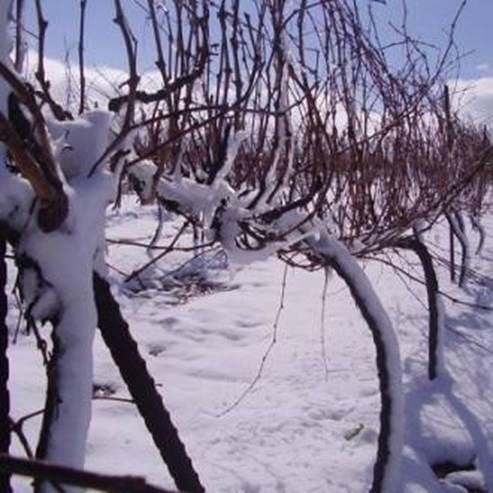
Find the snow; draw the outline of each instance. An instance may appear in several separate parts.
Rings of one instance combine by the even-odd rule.
[[[36,221],[39,204],[32,204],[33,194],[25,180],[12,174],[7,175],[3,168],[2,181],[1,219],[19,232],[16,257],[22,268],[19,282],[25,302],[26,313],[35,321],[43,323],[49,319],[56,319],[53,346],[56,351],[56,366],[51,371],[52,381],[56,383],[56,401],[50,427],[46,436],[46,460],[74,467],[84,467],[87,437],[91,416],[93,368],[93,342],[97,320],[92,283],[96,256],[104,243],[105,209],[114,198],[118,176],[101,171],[88,180],[87,175],[90,168],[106,147],[109,135],[110,115],[104,112],[89,112],[70,124],[52,125],[50,137],[56,163],[64,173],[60,176],[69,205],[68,217],[56,232],[47,235],[40,229]],[[0,33],[5,33],[6,2],[2,2],[0,13]],[[8,88],[0,85],[0,102],[5,106]],[[4,40],[0,38],[0,57],[8,58]],[[51,484],[45,483],[40,487],[43,493],[57,491]],[[80,490],[66,487],[68,493]]]
[[[63,122],[52,119],[48,120],[48,126],[52,139],[62,139],[64,144],[60,151],[60,163],[65,177],[69,180],[75,176],[80,176],[87,175],[90,171],[92,167],[101,156],[105,150],[108,144],[108,136],[112,118],[112,114],[106,111],[98,110],[85,112],[77,120]]]
[[[172,480],[161,461],[103,343],[96,333],[97,317],[92,283],[94,269],[107,274],[159,388],[208,492],[346,492],[375,491],[374,466],[380,435],[381,399],[375,361],[375,342],[384,345],[390,407],[390,438],[381,493],[465,491],[469,488],[493,492],[491,388],[493,337],[491,313],[475,310],[470,303],[491,304],[493,243],[485,246],[485,258],[477,258],[475,267],[484,274],[471,276],[467,292],[450,285],[441,271],[442,287],[470,305],[439,306],[439,329],[447,334],[440,356],[440,375],[433,383],[427,380],[427,315],[420,303],[425,294],[422,285],[407,285],[386,266],[358,263],[354,254],[365,245],[363,237],[355,239],[351,252],[332,235],[323,221],[304,224],[301,211],[292,211],[270,222],[265,215],[280,206],[294,158],[290,103],[286,63],[280,74],[279,108],[287,114],[276,126],[278,144],[267,178],[267,185],[252,211],[248,206],[252,196],[233,189],[228,177],[246,134],[240,131],[228,137],[225,163],[209,185],[182,175],[178,165],[169,177],[147,161],[132,167],[128,173],[140,182],[143,201],[157,196],[204,225],[205,241],[216,240],[215,248],[204,247],[198,256],[186,249],[168,254],[166,247],[183,226],[183,220],[159,217],[155,208],[141,208],[127,195],[122,210],[108,212],[123,164],[121,159],[112,175],[105,170],[105,150],[118,123],[108,111],[89,111],[68,122],[48,121],[47,128],[56,168],[69,203],[68,217],[56,231],[46,234],[36,224],[38,208],[27,181],[1,167],[0,217],[19,232],[15,253],[26,315],[41,325],[41,342],[15,321],[22,316],[13,296],[10,300],[12,419],[33,415],[22,426],[33,451],[39,434],[46,372],[37,349],[44,344],[55,356],[56,404],[47,437],[46,459],[56,463],[111,473],[143,475],[151,481],[173,489]],[[330,260],[343,279],[329,277],[327,268],[315,273],[289,268],[274,257],[279,249],[302,242]],[[0,2],[0,61],[11,66],[7,18],[10,2]],[[415,225],[423,242],[433,233],[441,243],[441,224],[430,226],[418,221]],[[5,113],[9,87],[0,80],[0,111]],[[258,232],[255,246],[244,244],[246,224]],[[137,275],[130,275],[148,261],[160,259],[157,251],[167,255]],[[16,491],[31,491],[29,482],[15,477]],[[189,247],[197,241],[184,234],[177,245]],[[105,232],[113,237],[105,266]],[[291,58],[288,38],[282,39],[282,55]],[[132,134],[113,148],[123,151],[136,134]],[[416,260],[409,255],[407,266],[416,277]],[[16,441],[12,453],[25,455],[21,441]],[[374,321],[373,334],[357,309]],[[39,491],[49,493],[57,489],[45,482]],[[271,178],[280,171],[283,175],[279,188]],[[468,235],[458,230],[458,238],[466,245]],[[493,230],[493,219],[488,216],[486,229]],[[465,266],[473,263],[465,248]],[[54,334],[45,322],[54,318]],[[5,162],[5,149],[0,145],[0,158]],[[371,231],[365,240],[376,239]],[[80,490],[64,487],[68,493]]]
[[[18,249],[21,256],[25,255],[39,266],[43,276],[34,282],[31,278],[36,275],[36,269],[27,269],[20,280],[28,301],[35,302],[31,314],[39,320],[44,320],[56,314],[59,318],[56,331],[59,347],[57,387],[60,401],[57,407],[56,417],[49,435],[48,461],[80,467],[84,464],[86,440],[91,414],[92,380],[92,346],[97,320],[92,289],[93,258],[100,238],[104,231],[104,212],[109,198],[103,187],[87,186],[70,191],[70,214],[63,228],[51,234],[42,233],[33,220],[23,232]],[[54,491],[49,485],[43,491]]]
[[[328,280],[324,326],[320,324],[325,272],[310,273],[289,268],[275,344],[267,359],[260,379],[238,405],[224,414],[252,382],[272,338],[273,324],[280,306],[284,265],[273,257],[230,272],[217,260],[202,274],[213,288],[193,290],[187,286],[188,270],[173,270],[192,255],[181,251],[170,255],[145,274],[154,281],[154,289],[135,292],[123,283],[119,270],[128,273],[148,260],[145,248],[111,244],[109,251],[110,272],[119,301],[174,420],[207,490],[222,493],[245,492],[365,492],[371,483],[379,426],[379,397],[372,338],[343,283],[335,275]],[[411,285],[418,301],[391,270],[375,262],[363,266],[390,317],[400,342],[405,398],[405,432],[399,489],[404,493],[460,491],[458,484],[490,481],[492,455],[488,445],[493,439],[491,386],[493,337],[491,313],[453,304],[444,299],[447,336],[444,354],[449,377],[427,382],[427,317],[419,301],[427,298],[422,286]],[[114,473],[144,475],[152,482],[172,489],[173,483],[152,444],[140,417],[131,403],[103,399],[104,395],[128,399],[128,394],[100,338],[96,334],[94,383],[101,389],[93,403],[86,462],[89,469]],[[16,419],[43,406],[44,372],[32,337],[21,334],[9,350],[12,363],[12,415]],[[131,198],[125,200],[121,211],[109,211],[109,238],[143,241],[153,237],[157,214],[156,207],[139,208]],[[472,267],[481,268],[481,284],[471,282],[469,295],[448,284],[448,273],[440,268],[442,288],[463,300],[485,304],[491,303],[493,242],[487,241],[482,259],[472,259]],[[455,473],[439,481],[429,466],[449,459],[464,465],[472,462],[484,472]],[[181,224],[166,221],[160,243],[167,245]],[[33,446],[40,419],[34,417],[23,426]],[[16,478],[16,492],[30,492],[28,482]],[[419,263],[411,252],[406,258],[419,276]],[[321,342],[321,330],[325,331],[327,376]],[[15,304],[12,300],[10,327],[16,326]],[[486,231],[493,231],[493,218],[485,218]],[[16,438],[13,453],[24,454]],[[48,338],[48,326],[41,333]],[[434,235],[424,237],[434,243]]]
[[[224,164],[217,174],[214,181],[218,183],[225,179],[227,177],[231,170],[240,148],[243,141],[247,138],[248,134],[246,131],[239,131],[232,136],[228,137],[226,155],[225,163]]]
[[[253,212],[247,208],[248,199],[233,189],[220,172],[212,184],[199,183],[192,179],[175,174],[171,176],[160,176],[156,167],[152,162],[144,160],[129,169],[129,174],[137,184],[136,188],[143,203],[149,202],[154,190],[159,200],[173,203],[176,210],[188,217],[199,218],[207,239],[218,241],[226,252],[232,264],[248,265],[255,261],[267,259],[282,248],[288,247],[315,233],[323,224],[319,220],[315,225],[302,227],[306,231],[298,232],[299,227],[307,217],[297,209],[282,214],[280,218],[269,223],[261,219],[263,213],[273,212],[275,209],[261,205]],[[269,240],[258,244],[258,248],[241,247],[238,242],[242,232],[241,223],[248,224],[269,236]],[[230,167],[229,161],[236,155],[240,143],[244,136],[240,133],[232,137],[229,143],[225,167]],[[160,177],[155,186],[155,176]]]

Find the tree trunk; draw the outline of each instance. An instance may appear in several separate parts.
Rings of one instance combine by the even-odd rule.
[[[111,353],[146,425],[179,490],[191,493],[199,493],[205,491],[182,442],[152,378],[147,369],[145,361],[141,356],[136,343],[130,333],[128,324],[123,318],[118,304],[111,292],[109,284],[95,272],[94,277],[94,288],[98,317],[98,325],[103,338]]]
[[[8,307],[8,302],[6,294],[7,272],[5,259],[6,247],[6,241],[0,238],[0,453],[8,454],[11,440],[9,417],[10,407],[10,397],[8,388],[9,372],[9,363],[7,355],[8,341],[8,329],[6,323],[6,319]],[[12,491],[10,484],[10,475],[6,473],[0,473],[0,492],[4,493],[8,493]]]

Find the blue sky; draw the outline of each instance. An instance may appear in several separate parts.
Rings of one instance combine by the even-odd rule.
[[[474,78],[493,75],[493,0],[468,0],[456,29],[456,42],[461,52],[469,54],[461,60],[460,76],[464,78]],[[443,47],[447,38],[446,32],[459,6],[462,2],[458,0],[407,0],[410,33],[418,38]],[[379,10],[380,16],[390,19],[400,17],[400,0],[387,0],[387,5],[375,10]]]
[[[460,77],[468,79],[493,76],[493,0],[468,0],[467,4],[458,27],[456,39],[462,52],[472,52],[462,60]],[[114,13],[112,0],[88,0],[87,45],[87,56],[89,64],[123,68],[125,61],[120,35],[112,20]],[[443,46],[446,39],[444,31],[450,23],[461,0],[407,0],[410,32],[418,38]],[[47,54],[51,57],[60,59],[64,57],[67,48],[72,50],[72,57],[75,62],[78,27],[78,0],[44,0],[45,15],[49,21],[47,40]],[[153,65],[151,40],[142,36],[147,31],[145,17],[140,9],[133,0],[123,0],[124,7],[128,10],[129,18],[136,36],[141,39],[139,50],[140,56],[141,70],[152,69]],[[373,8],[378,19],[385,25],[391,20],[399,25],[402,9],[402,0],[386,0],[387,4],[374,3]],[[359,4],[366,9],[368,0],[358,0]],[[32,26],[33,11],[28,18]],[[242,0],[245,4],[252,0]]]

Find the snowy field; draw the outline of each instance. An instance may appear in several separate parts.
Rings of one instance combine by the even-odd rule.
[[[342,281],[329,274],[327,285],[324,271],[311,273],[287,267],[275,258],[243,268],[226,268],[222,254],[207,253],[208,267],[202,270],[196,261],[169,273],[193,254],[184,252],[166,257],[145,273],[153,280],[154,289],[139,290],[136,281],[126,287],[121,280],[149,259],[143,247],[109,244],[110,275],[123,310],[207,491],[256,493],[365,492],[370,484],[378,433],[379,397],[371,336]],[[406,443],[402,474],[402,493],[484,491],[492,479],[473,472],[453,474],[439,483],[429,465],[453,461],[467,468],[481,466],[493,475],[492,455],[487,444],[493,442],[493,329],[493,313],[445,300],[447,318],[446,365],[452,379],[431,385],[426,381],[427,333],[426,293],[423,287],[399,276],[383,263],[372,261],[365,266],[398,332],[405,374],[406,404]],[[155,484],[170,488],[174,486],[133,404],[122,400],[129,396],[99,336],[95,348],[95,395],[87,458],[87,469],[111,473],[144,475]],[[20,333],[10,351],[13,418],[17,419],[44,406],[44,371],[34,338]],[[487,242],[484,252],[472,262],[477,275],[470,282],[467,292],[451,286],[445,268],[440,268],[442,288],[449,294],[470,303],[493,304],[493,240]],[[148,207],[142,215],[139,209],[127,201],[119,212],[109,211],[109,239],[148,242],[156,223],[156,210]],[[415,258],[410,254],[403,258],[388,258],[421,278]],[[40,418],[26,421],[23,427],[34,448]],[[173,237],[178,225],[166,222],[159,244],[166,245]],[[431,233],[428,246],[441,255],[439,233]],[[276,333],[276,339],[258,379],[258,369]],[[16,492],[30,491],[29,483],[16,480]],[[18,320],[13,300],[10,319],[13,332]],[[486,230],[493,234],[493,218],[485,218]],[[15,437],[13,454],[24,455]],[[470,490],[457,485],[467,480]],[[41,331],[45,338],[49,335],[48,326]],[[197,283],[197,272],[204,277]]]

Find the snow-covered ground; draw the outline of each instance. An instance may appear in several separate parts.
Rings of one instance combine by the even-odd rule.
[[[224,492],[266,493],[271,492],[364,492],[370,483],[378,433],[379,397],[371,336],[342,281],[329,274],[326,292],[324,271],[312,273],[287,267],[275,258],[240,269],[225,271],[223,256],[208,254],[207,282],[187,284],[184,270],[173,276],[165,273],[192,255],[184,252],[165,257],[152,271],[155,288],[133,292],[121,286],[122,272],[129,273],[148,259],[144,248],[111,244],[109,252],[111,275],[121,307],[207,490],[215,493]],[[445,361],[452,378],[430,385],[426,379],[427,333],[426,295],[422,286],[400,278],[388,266],[373,261],[365,267],[390,316],[399,337],[405,375],[406,403],[406,444],[402,475],[402,493],[468,491],[446,482],[439,483],[428,464],[449,461],[480,465],[493,471],[492,455],[487,448],[493,441],[493,313],[445,301],[447,316]],[[145,475],[151,482],[170,488],[174,486],[133,404],[113,399],[129,397],[104,345],[98,337],[95,350],[97,397],[94,401],[86,468],[111,473]],[[44,395],[44,370],[33,336],[20,335],[10,349],[12,402],[14,419],[42,408]],[[469,302],[487,305],[493,302],[493,241],[488,241],[481,257],[473,259],[473,267],[482,275],[471,283],[467,293],[449,285],[447,271],[440,269],[442,288],[452,295]],[[147,241],[156,225],[156,210],[149,207],[143,215],[128,201],[119,212],[110,212],[108,238]],[[259,379],[238,403],[238,399],[252,385],[275,332],[277,337]],[[24,429],[34,447],[39,417],[25,422]],[[166,222],[160,244],[169,243],[178,226]],[[27,481],[16,480],[17,492],[30,491]],[[405,256],[420,277],[415,258],[410,254]],[[485,221],[486,230],[493,234],[493,217]],[[19,443],[14,439],[13,453],[24,454]],[[11,326],[16,326],[15,305],[12,301]],[[195,274],[198,269],[196,262],[187,265]],[[438,239],[433,234],[427,239],[434,244]],[[47,338],[48,326],[41,331]],[[405,262],[393,256],[394,263]]]

